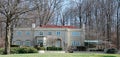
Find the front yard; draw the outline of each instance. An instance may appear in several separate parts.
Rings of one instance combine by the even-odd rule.
[[[0,55],[0,57],[120,57],[120,55],[118,54],[99,54],[89,53],[91,54],[87,53],[46,53],[40,54],[37,53],[33,54],[18,54],[4,55]]]

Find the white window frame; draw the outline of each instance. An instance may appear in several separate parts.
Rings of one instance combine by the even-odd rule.
[[[71,35],[74,36],[80,36],[80,32],[71,32]]]
[[[60,30],[59,32],[58,30],[56,33],[57,36],[60,36],[61,34]]]

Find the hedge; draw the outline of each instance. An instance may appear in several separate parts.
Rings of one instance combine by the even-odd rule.
[[[11,55],[12,54],[16,54],[29,53],[37,53],[38,52],[37,49],[30,47],[20,47],[22,48],[18,47],[12,47],[10,50]],[[4,50],[2,47],[0,50],[0,54],[3,54]]]
[[[108,48],[110,49],[105,49],[104,51],[105,53],[109,53],[113,54],[118,52],[117,49],[113,48]]]
[[[37,50],[45,50],[45,47],[37,47]]]
[[[20,47],[20,45],[11,45],[11,47]]]
[[[47,47],[47,50],[58,51],[62,50],[62,48],[60,47]]]
[[[36,45],[36,46],[33,47],[36,48],[38,50],[45,50],[45,47],[41,47]]]

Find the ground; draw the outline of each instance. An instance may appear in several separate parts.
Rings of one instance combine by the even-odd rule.
[[[38,53],[34,54],[18,54],[4,55],[0,55],[0,57],[120,57],[120,55],[118,54],[104,54],[90,53],[43,53],[41,54]]]

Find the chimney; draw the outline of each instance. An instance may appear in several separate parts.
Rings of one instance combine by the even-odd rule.
[[[85,29],[85,24],[83,22],[82,28]]]
[[[35,23],[32,23],[32,28],[35,28]]]
[[[32,22],[32,28],[35,28],[36,26],[36,22],[34,21],[37,21],[33,19],[31,20]]]

